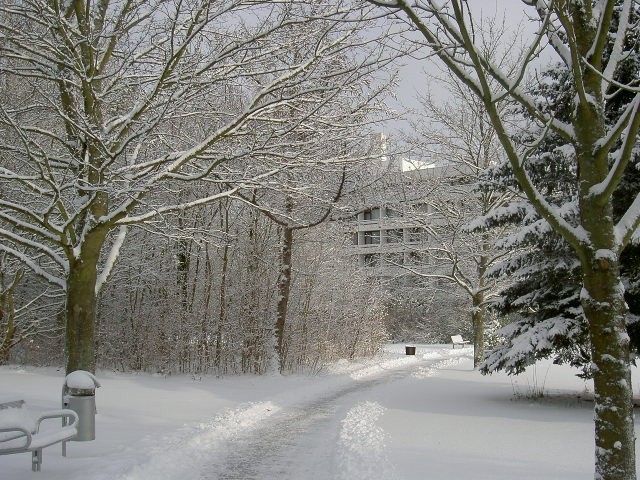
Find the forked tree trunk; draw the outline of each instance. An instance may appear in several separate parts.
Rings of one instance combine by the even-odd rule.
[[[592,247],[582,249],[581,261],[583,272],[583,289],[581,295],[581,302],[589,327],[594,380],[595,410],[594,416],[595,428],[595,478],[606,480],[632,480],[636,478],[635,457],[635,443],[629,347],[630,340],[627,333],[625,319],[627,308],[620,276],[619,253],[614,232],[613,211],[611,197],[606,202],[598,201],[590,192],[592,187],[604,179],[607,171],[606,163],[594,158],[588,148],[583,147],[577,152],[581,171],[580,180],[580,211],[582,224],[588,232]],[[579,135],[589,139],[596,138],[592,117],[587,114],[577,130]],[[600,119],[602,131],[604,122]]]
[[[625,321],[627,310],[620,274],[619,258],[621,252],[613,216],[612,194],[596,195],[597,187],[608,178],[610,151],[600,147],[600,139],[606,138],[607,129],[602,88],[601,59],[596,55],[592,60],[595,69],[585,68],[582,79],[589,100],[580,102],[576,107],[574,125],[577,140],[576,153],[578,168],[580,221],[588,235],[589,245],[576,247],[583,271],[582,306],[589,325],[594,378],[595,410],[595,478],[605,480],[631,480],[636,479],[633,405],[629,358],[629,341]],[[576,4],[569,7],[576,29],[576,45],[582,55],[587,57],[594,40],[595,30],[589,10],[583,5]]]

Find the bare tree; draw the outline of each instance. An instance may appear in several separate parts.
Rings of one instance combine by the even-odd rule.
[[[295,159],[270,154],[273,137],[261,135],[266,124],[286,129],[305,128],[305,120],[335,98],[329,93],[350,86],[381,62],[381,54],[371,41],[358,37],[359,23],[341,20],[356,19],[346,3],[338,2],[313,16],[289,15],[289,2],[262,2],[237,0],[180,2],[84,1],[72,2],[37,0],[33,2],[1,2],[0,15],[4,83],[20,94],[0,108],[2,196],[0,200],[0,250],[18,258],[26,267],[66,292],[66,371],[95,368],[96,296],[110,275],[131,225],[147,224],[172,213],[194,208],[260,185],[277,172],[296,166]],[[343,56],[348,46],[360,51],[357,68],[328,74],[324,66]],[[207,191],[203,197],[182,201],[174,194],[199,180],[227,187]],[[279,61],[293,44],[312,41],[314,45],[292,63]],[[171,135],[176,123],[198,118],[197,128],[179,137]],[[287,123],[275,113],[286,107],[305,107]],[[290,27],[302,23],[316,32],[310,39],[301,28],[296,35]],[[231,95],[241,98],[234,109],[221,100]],[[24,245],[38,252],[34,255],[22,254]]]
[[[39,352],[41,341],[47,341],[58,345],[63,329],[63,325],[61,321],[63,294],[62,290],[50,284],[26,270],[22,264],[13,257],[3,252],[0,255],[0,363],[5,363],[15,354],[14,358],[24,357],[28,352]],[[54,352],[42,354],[51,358],[61,359],[61,354]],[[41,360],[40,355],[34,355],[30,357],[37,361]]]
[[[280,372],[285,368],[287,352],[287,346],[285,342],[285,331],[292,281],[294,238],[295,232],[312,228],[319,225],[327,220],[332,211],[333,203],[337,202],[341,196],[346,174],[343,167],[343,172],[336,187],[333,199],[324,199],[305,208],[312,211],[303,218],[294,209],[301,207],[291,194],[286,194],[284,201],[284,207],[278,215],[273,207],[264,207],[258,199],[251,202],[280,227],[280,267],[277,285],[278,295],[277,312],[275,325],[276,347]],[[315,186],[307,178],[306,182],[310,188],[320,188],[319,184]]]
[[[414,126],[417,136],[411,139],[420,157],[447,167],[447,174],[438,179],[436,187],[429,197],[433,212],[424,219],[425,227],[429,228],[434,238],[433,245],[426,252],[436,266],[430,274],[414,272],[429,278],[438,278],[459,286],[471,302],[471,322],[473,333],[474,355],[474,366],[478,366],[484,357],[485,340],[484,335],[488,306],[495,297],[496,282],[487,278],[486,273],[503,254],[492,248],[496,233],[491,236],[486,231],[476,231],[473,220],[504,204],[513,194],[508,191],[498,192],[487,189],[475,190],[484,169],[501,162],[504,156],[496,134],[480,100],[463,84],[445,71],[442,76],[432,75],[433,81],[448,92],[447,100],[438,100],[429,93],[419,96],[422,107],[422,118],[429,121],[417,121]],[[495,46],[486,53],[495,58],[497,50],[495,43],[504,38],[491,29],[489,45]],[[502,115],[506,117],[508,105],[504,101],[501,107]],[[504,65],[509,57],[502,57],[497,63]],[[496,31],[500,34],[504,30],[500,28]]]
[[[446,3],[428,0],[416,2],[370,0],[375,4],[389,9],[399,18],[413,26],[451,72],[469,87],[482,101],[519,184],[536,210],[575,250],[583,270],[582,306],[589,326],[595,395],[595,478],[607,480],[631,480],[636,478],[632,391],[629,363],[629,338],[626,332],[624,290],[620,280],[620,254],[633,237],[640,224],[640,195],[638,195],[618,222],[613,222],[612,197],[636,147],[640,121],[640,96],[635,78],[628,85],[615,80],[617,68],[625,57],[627,37],[634,31],[634,0],[523,1],[539,19],[539,29],[532,36],[523,61],[513,75],[507,75],[484,55],[476,31],[477,23],[465,0],[452,0]],[[542,128],[541,132],[553,131],[566,140],[575,155],[579,197],[576,205],[554,205],[545,198],[542,186],[534,185],[527,171],[527,161],[532,149],[517,142],[513,127],[507,123],[497,107],[500,100],[507,97],[526,110]],[[526,93],[521,87],[533,60],[548,42],[570,71],[576,90],[570,123],[561,121]],[[605,115],[605,103],[622,92],[630,93],[615,122],[609,123]],[[576,212],[575,221],[570,220],[570,212]]]
[[[377,353],[388,338],[384,304],[386,297],[382,286],[364,274],[351,257],[345,254],[348,238],[344,235],[345,227],[340,221],[331,221],[298,232],[294,246],[294,254],[297,260],[292,272],[292,284],[289,306],[289,317],[285,332],[285,343],[288,347],[285,367],[291,370],[305,368],[317,371],[327,362],[345,358],[356,358]]]

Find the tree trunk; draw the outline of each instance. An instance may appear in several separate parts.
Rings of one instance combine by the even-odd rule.
[[[219,294],[219,302],[218,323],[216,331],[216,340],[214,366],[218,376],[222,375],[223,372],[222,365],[223,331],[227,315],[226,310],[227,292],[226,294],[227,280],[227,275],[229,259],[229,213],[228,206],[225,206],[221,221],[221,229],[225,234],[224,246],[222,248],[222,261]]]
[[[68,281],[66,307],[66,339],[67,359],[66,370],[67,374],[77,370],[86,370],[95,373],[95,344],[96,298],[95,294],[96,274],[96,264],[81,258],[71,264]]]
[[[3,327],[3,337],[0,346],[0,365],[5,364],[9,359],[10,348],[15,345],[14,341],[17,329],[15,322],[15,318],[14,291],[24,273],[20,270],[15,275],[11,283],[0,295],[0,326]]]
[[[66,345],[67,355],[66,372],[70,373],[76,370],[86,370],[95,373],[96,361],[96,347],[95,343],[96,321],[96,290],[97,268],[100,252],[104,243],[107,228],[94,230],[86,235],[78,257],[71,259],[69,266],[69,273],[67,283],[66,308]]]
[[[190,321],[189,294],[188,283],[191,260],[190,243],[187,239],[182,239],[177,242],[176,264],[177,275],[176,280],[181,308],[179,314],[179,325],[177,342],[179,369],[181,374],[190,371],[189,359],[190,359],[189,349]],[[183,229],[182,219],[180,219],[179,226]]]
[[[484,342],[485,320],[484,293],[485,292],[481,291],[473,295],[472,304],[472,318],[474,339],[473,337],[474,345],[474,368],[478,367],[484,357]]]
[[[0,366],[8,362],[10,349],[13,344],[16,330],[14,315],[11,307],[6,315],[6,324],[4,320],[5,313],[4,308],[0,308],[0,323],[4,328],[4,332],[2,342],[0,345]]]
[[[281,372],[284,370],[286,357],[286,347],[284,339],[284,335],[291,285],[292,256],[293,238],[293,230],[286,226],[282,226],[281,265],[281,270],[278,282],[278,293],[279,295],[277,307],[276,329],[278,360],[279,358],[279,368]]]
[[[580,209],[581,221],[593,243],[591,248],[582,249],[583,286],[581,302],[589,327],[594,378],[595,466],[595,478],[606,480],[632,480],[636,478],[635,457],[635,444],[632,389],[630,367],[629,342],[625,319],[627,308],[620,276],[619,254],[615,253],[617,249],[611,197],[605,202],[598,202],[590,192],[592,187],[604,179],[607,171],[606,160],[595,158],[587,148],[583,147],[578,153],[580,169]],[[585,130],[578,128],[578,134],[590,138],[597,138],[590,130],[594,127],[590,116],[586,115]]]
[[[198,368],[198,373],[206,373],[211,366],[212,362],[212,343],[210,329],[211,316],[210,311],[210,304],[214,286],[213,283],[214,279],[213,264],[209,250],[208,244],[204,245],[204,254],[205,258],[204,262],[205,266],[204,280],[205,284],[204,289],[204,298],[200,321],[200,330]],[[195,298],[195,294],[192,296]]]
[[[629,480],[635,478],[635,443],[631,376],[629,364],[629,338],[626,331],[625,318],[626,306],[623,296],[623,289],[619,287],[619,267],[616,261],[595,259],[596,268],[587,270],[584,275],[585,290],[582,295],[583,309],[588,320],[592,347],[591,353],[594,366],[596,472],[595,478],[610,480]]]
[[[479,259],[477,268],[478,282],[478,289],[472,297],[472,307],[473,309],[472,318],[474,337],[474,368],[477,368],[484,358],[485,340],[485,320],[486,316],[485,293],[486,281],[485,276],[490,260],[488,256],[483,254]],[[483,253],[491,250],[491,244],[487,234],[483,234],[483,238],[482,249]]]
[[[629,341],[625,321],[627,311],[619,264],[620,247],[616,238],[611,195],[601,197],[595,194],[593,189],[607,178],[609,171],[609,150],[600,148],[598,141],[606,136],[606,122],[603,96],[600,58],[592,58],[594,69],[584,69],[582,80],[590,101],[582,101],[577,105],[574,124],[577,139],[576,152],[578,165],[580,221],[587,233],[591,244],[586,248],[577,249],[582,264],[584,287],[581,296],[581,303],[589,325],[594,378],[595,412],[595,478],[605,480],[632,480],[636,478],[635,457],[635,444],[632,389],[630,372]],[[585,57],[593,44],[594,26],[589,22],[591,11],[574,4],[572,14],[576,28],[577,46]]]

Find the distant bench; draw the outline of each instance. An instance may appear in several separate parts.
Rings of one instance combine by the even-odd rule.
[[[471,343],[467,340],[463,340],[462,336],[460,335],[452,335],[451,338],[452,344],[452,348],[455,348],[457,344],[463,347],[468,344]]]
[[[32,452],[32,471],[41,471],[42,457],[42,449],[60,442],[64,442],[76,436],[78,418],[75,412],[67,409],[48,411],[36,417],[30,413],[24,400],[0,403],[0,455],[19,453]],[[40,432],[41,422],[46,419],[60,419],[64,421],[64,426]]]

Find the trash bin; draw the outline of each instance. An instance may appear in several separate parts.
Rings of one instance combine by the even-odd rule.
[[[95,440],[95,414],[97,413],[95,399],[95,389],[101,385],[97,380],[94,375],[87,371],[79,370],[70,373],[66,376],[62,392],[62,407],[75,411],[78,416],[77,434],[71,441],[88,441]]]
[[[416,347],[414,346],[405,346],[405,351],[406,355],[415,355],[416,351]]]

